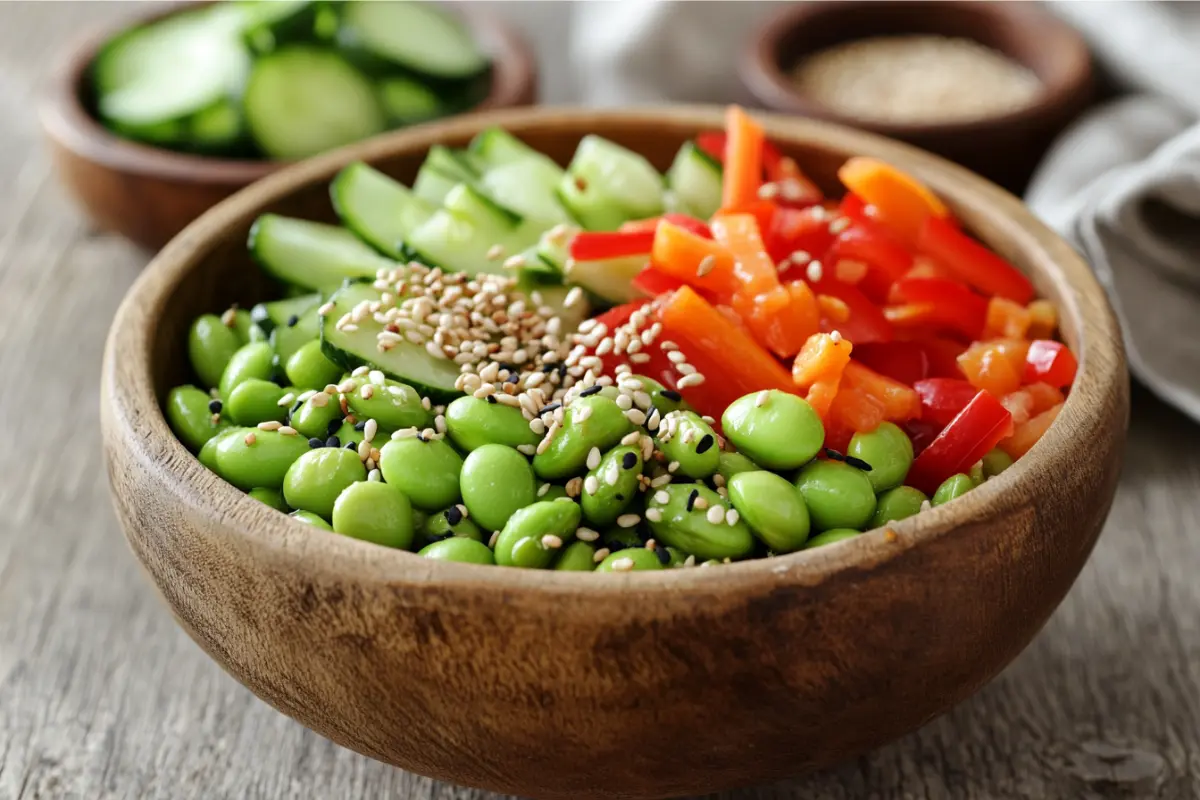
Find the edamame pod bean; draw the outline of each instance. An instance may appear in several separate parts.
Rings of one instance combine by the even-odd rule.
[[[197,457],[201,464],[215,473],[220,474],[216,462],[216,450],[221,440],[228,435],[245,436],[246,429],[231,427],[223,427],[219,432],[208,440],[200,450]]]
[[[876,509],[870,524],[870,528],[878,528],[890,522],[901,520],[919,513],[924,502],[928,499],[924,493],[914,487],[904,486],[899,486],[878,495]]]
[[[418,554],[427,558],[438,560],[485,565],[492,565],[496,563],[492,552],[486,544],[474,539],[459,537],[453,537],[433,542],[421,549]]]
[[[258,487],[281,488],[286,474],[292,463],[310,449],[307,440],[297,434],[282,434],[277,431],[266,431],[250,428],[238,428],[239,435],[223,435],[216,448],[216,471],[226,480],[245,491]]]
[[[332,516],[333,530],[337,533],[399,549],[409,549],[413,540],[411,504],[405,494],[394,486],[383,482],[363,481],[354,483],[341,492],[334,505]]]
[[[594,571],[597,566],[594,559],[596,548],[593,544],[581,541],[574,541],[563,549],[554,563],[552,569],[559,571]]]
[[[835,528],[823,532],[812,538],[804,545],[803,549],[807,550],[845,540],[860,535],[860,531],[849,528]]]
[[[286,419],[288,407],[279,405],[280,400],[284,395],[284,389],[274,382],[255,378],[249,378],[236,385],[224,406],[224,410],[236,424],[244,426],[254,426],[261,422],[270,421],[282,422]]]
[[[422,535],[429,518],[430,514],[412,505],[412,515],[414,535],[414,544],[418,536]],[[426,541],[421,544],[429,543]]]
[[[318,528],[332,532],[333,528],[328,522],[311,512],[301,510],[292,512],[289,516],[299,521],[312,526]]]
[[[242,309],[236,309],[234,315],[234,322],[233,329],[242,345],[253,342],[266,342],[268,337],[265,331],[253,321],[252,316],[249,311]]]
[[[583,513],[589,522],[598,527],[611,525],[633,502],[638,494],[638,478],[642,473],[643,463],[640,447],[626,445],[613,448],[600,459],[598,465],[588,473],[584,480],[582,491],[579,498]]]
[[[317,438],[323,441],[329,437],[331,423],[342,418],[340,406],[337,400],[323,392],[316,392],[303,402],[291,415],[289,425],[307,438]]]
[[[565,412],[564,424],[544,451],[533,458],[533,467],[538,476],[547,480],[568,478],[585,471],[588,454],[594,446],[603,452],[616,445],[634,427],[614,400],[599,394],[589,396],[577,398]]]
[[[556,499],[560,497],[568,497],[565,487],[559,484],[541,483],[538,487],[536,495],[537,500],[542,501],[547,501]]]
[[[490,443],[500,444],[515,448],[523,445],[536,446],[542,437],[534,433],[518,408],[498,403],[492,403],[468,395],[456,399],[447,406],[445,413],[447,429],[450,438],[459,449],[468,452]]]
[[[754,534],[775,553],[786,553],[801,549],[808,536],[811,525],[807,508],[796,486],[779,475],[768,471],[757,470],[737,474],[727,484],[730,501]]]
[[[289,510],[279,489],[260,487],[256,487],[248,492],[249,496],[259,501],[272,508],[286,513]]]
[[[424,524],[420,529],[426,541],[433,542],[453,537],[467,538],[482,542],[484,538],[483,532],[474,522],[464,515],[462,509],[456,505],[434,514],[429,515]]]
[[[995,477],[1013,465],[1013,459],[1003,450],[996,448],[986,454],[982,460],[983,470],[985,478]]]
[[[985,482],[986,478],[984,471],[982,460],[969,467],[970,468],[967,474],[970,478],[974,486],[977,487],[981,485]]]
[[[839,461],[814,461],[803,468],[796,479],[796,484],[807,506],[813,526],[822,531],[837,528],[851,528],[860,530],[866,526],[875,512],[876,498],[870,482],[863,471]]]
[[[631,548],[612,553],[603,560],[596,568],[595,572],[619,572],[660,570],[664,568],[655,552],[644,548]]]
[[[338,380],[342,373],[341,368],[329,360],[321,350],[321,341],[313,340],[303,345],[288,358],[284,367],[288,380],[298,387],[318,390]]]
[[[432,424],[432,414],[424,408],[420,394],[410,385],[383,378],[381,373],[372,372],[373,380],[356,379],[362,383],[352,392],[346,395],[348,406],[353,414],[360,420],[374,419],[382,430],[391,431],[412,427],[422,429]]]
[[[722,416],[722,426],[726,436],[740,452],[762,467],[773,470],[789,470],[799,468],[818,454],[824,444],[824,429],[820,418],[807,402],[798,396],[777,390],[765,390],[743,396],[730,405]]]
[[[230,426],[223,419],[213,422],[213,412],[210,408],[213,399],[205,392],[193,386],[187,385],[174,388],[169,392],[166,404],[165,415],[170,426],[178,438],[193,452],[198,452],[216,435]]]
[[[252,342],[241,347],[233,354],[220,378],[219,392],[222,399],[228,401],[234,388],[245,380],[252,378],[270,380],[273,374],[273,353],[270,346],[265,342]]]
[[[460,481],[462,498],[473,520],[486,531],[502,531],[516,511],[534,503],[536,496],[534,476],[528,460],[515,449],[500,444],[487,444],[472,451],[462,463]]]
[[[670,462],[678,462],[677,473],[697,479],[705,478],[717,471],[720,459],[720,450],[715,432],[699,415],[689,411],[681,411],[668,415],[659,429],[658,446]]]
[[[906,433],[893,423],[884,421],[870,432],[857,432],[851,439],[846,453],[865,462],[872,468],[865,473],[875,492],[879,493],[900,485],[904,480],[913,461],[913,449],[911,441]]]
[[[197,318],[189,329],[188,340],[188,350],[189,360],[195,373],[203,386],[210,388],[217,386],[227,365],[242,344],[235,330],[223,324],[218,316],[211,314],[206,314]]]
[[[725,480],[727,484],[734,475],[741,473],[760,470],[761,468],[748,458],[740,453],[730,452],[721,452],[718,465],[718,472]]]
[[[414,505],[426,509],[440,509],[457,503],[460,498],[460,475],[465,463],[453,447],[441,439],[426,440],[417,435],[388,441],[381,450],[379,464],[384,480],[403,491]]]
[[[566,542],[573,538],[581,517],[580,506],[569,498],[534,503],[518,510],[510,516],[495,543],[495,560],[498,565],[534,568],[548,568]]]
[[[337,439],[338,446],[347,447],[352,444],[356,448],[364,439],[365,430],[360,430],[358,426],[360,423],[351,424],[348,422],[343,422],[333,434]],[[386,443],[387,440],[383,440],[381,436],[380,444]]]
[[[939,506],[959,497],[971,490],[975,485],[970,476],[961,473],[952,476],[944,481],[935,492],[931,500],[932,506]]]
[[[331,519],[335,502],[344,489],[358,481],[365,481],[367,474],[366,469],[356,453],[346,449],[323,447],[309,450],[297,458],[287,471],[283,484],[283,495],[289,505],[294,508],[313,512],[326,519]]]
[[[728,514],[730,508],[724,498],[702,484],[670,484],[652,494],[647,502],[646,519],[654,538],[661,544],[672,546],[703,559],[743,558],[754,550],[755,540],[745,522]],[[659,492],[665,492],[668,501],[661,503]]]

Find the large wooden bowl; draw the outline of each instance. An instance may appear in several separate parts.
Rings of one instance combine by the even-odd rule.
[[[129,543],[183,627],[223,667],[273,706],[340,744],[412,771],[458,783],[541,798],[658,798],[780,779],[845,759],[923,725],[979,689],[1026,646],[1067,592],[1092,548],[1111,505],[1129,410],[1126,366],[1114,316],[1086,264],[1013,197],[956,166],[901,144],[822,123],[765,117],[767,133],[831,190],[837,165],[854,153],[892,160],[930,183],[974,232],[1032,276],[1039,290],[1061,309],[1065,338],[1082,358],[1077,383],[1053,428],[1016,467],[954,502],[876,532],[818,550],[713,568],[619,575],[573,574],[434,562],[304,526],[247,497],[201,466],[172,435],[159,408],[168,388],[186,379],[185,330],[195,314],[262,298],[267,287],[243,245],[252,220],[264,210],[332,219],[325,184],[348,161],[363,158],[404,181],[410,181],[430,144],[461,145],[485,125],[501,125],[563,162],[584,133],[595,132],[638,150],[663,169],[683,140],[722,123],[719,109],[683,108],[613,112],[543,109],[490,113],[378,138],[287,169],[220,203],[167,246],[136,283],[119,310],[108,341],[102,380],[103,435],[113,494]]]
[[[90,108],[91,87],[88,71],[100,47],[120,31],[195,4],[183,2],[165,8],[158,6],[145,18],[108,27],[86,35],[66,50],[41,100],[39,114],[57,174],[94,224],[103,229],[114,231],[148,249],[158,249],[211,206],[283,166],[286,162],[261,159],[235,159],[186,154],[137,142],[113,134],[96,119]],[[484,11],[472,9],[462,18],[492,62],[491,84],[476,109],[494,109],[530,105],[537,100],[538,76],[533,50],[510,27]]]

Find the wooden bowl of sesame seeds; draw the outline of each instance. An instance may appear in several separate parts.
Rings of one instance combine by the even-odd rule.
[[[618,574],[578,574],[437,562],[304,526],[244,495],[206,469],[174,438],[160,410],[162,397],[186,376],[185,331],[197,312],[265,298],[266,280],[249,263],[244,240],[254,218],[266,211],[332,220],[326,183],[346,164],[360,158],[407,183],[432,144],[462,145],[485,126],[500,125],[561,162],[569,158],[582,135],[594,132],[638,151],[664,169],[683,141],[722,124],[720,108],[610,111],[551,108],[485,113],[378,138],[288,168],[222,202],[186,229],[155,258],[119,308],[108,340],[102,378],[103,437],[114,502],[129,543],[180,624],[218,663],[271,705],[343,746],[406,769],[447,781],[536,798],[665,798],[772,781],[834,764],[921,726],[979,689],[1026,646],[1070,588],[1097,538],[1115,490],[1128,412],[1128,380],[1118,328],[1101,288],[1079,256],[1010,195],[959,167],[899,143],[825,123],[764,116],[765,133],[827,189],[836,186],[835,170],[851,154],[872,155],[895,163],[933,186],[971,231],[1030,275],[1040,293],[1059,307],[1065,340],[1081,358],[1076,383],[1055,425],[1017,465],[956,501],[832,547],[711,568]]]

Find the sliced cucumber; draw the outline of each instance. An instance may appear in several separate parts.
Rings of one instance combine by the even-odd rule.
[[[265,333],[269,334],[277,327],[286,327],[293,317],[298,317],[317,307],[321,301],[321,293],[309,293],[297,297],[261,303],[252,307],[250,314],[252,322],[258,325]]]
[[[593,261],[571,261],[565,272],[567,283],[579,285],[597,297],[609,303],[618,304],[629,302],[642,296],[632,285],[631,281],[648,263],[647,256],[631,256],[627,257]]]
[[[693,142],[689,141],[681,147],[666,177],[675,210],[703,219],[708,219],[720,208],[722,196],[723,169],[721,164],[702,150]]]
[[[395,76],[381,81],[378,88],[381,105],[390,123],[400,126],[414,124],[432,119],[444,114],[446,110],[438,95],[428,86],[420,82],[404,76]]]
[[[448,192],[443,202],[443,208],[476,224],[481,230],[507,234],[523,221],[522,217],[494,201],[479,190],[466,183],[459,183]]]
[[[245,121],[240,104],[232,100],[224,99],[190,117],[187,126],[191,148],[203,152],[220,152],[229,150],[243,144],[247,134]]]
[[[441,145],[434,145],[429,151],[418,173],[413,186],[413,193],[430,204],[441,206],[451,189],[459,183],[474,183],[478,178],[478,173],[469,165],[467,161],[448,148]]]
[[[336,308],[323,318],[320,333],[323,351],[328,358],[348,370],[364,365],[379,369],[391,378],[411,385],[424,395],[439,403],[461,394],[453,387],[461,370],[453,360],[433,357],[423,346],[403,340],[386,352],[379,350],[377,337],[383,326],[370,317],[360,321],[355,331],[337,330],[336,321],[363,300],[378,301],[381,293],[367,283],[353,283],[339,290],[330,299]]]
[[[473,275],[483,272],[498,274],[503,272],[502,259],[489,259],[488,254],[493,245],[499,243],[480,230],[476,224],[471,221],[444,209],[438,209],[430,219],[408,235],[405,244],[416,260],[429,266],[437,266],[448,271],[462,272]]]
[[[563,178],[563,170],[548,160],[543,161],[528,159],[497,166],[485,171],[479,182],[480,188],[501,205],[525,217],[549,225],[553,225],[570,221],[570,217],[557,198],[555,190]]]
[[[537,256],[543,262],[552,267],[559,273],[564,273],[570,256],[569,251],[570,242],[579,229],[574,227],[569,227],[565,229],[552,229],[541,236],[536,249]]]
[[[337,53],[317,47],[295,45],[258,58],[250,75],[244,99],[248,124],[260,147],[270,156],[283,159],[298,159],[380,133],[386,129],[386,122],[373,87],[369,80]]]
[[[310,41],[317,36],[317,21],[324,4],[308,0],[239,0],[234,4],[241,12],[245,20],[244,29],[244,39],[248,47],[255,53],[266,53],[286,44]]]
[[[272,214],[266,214],[259,217],[251,228],[248,244],[250,252],[267,273],[284,282],[323,292],[333,291],[347,279],[365,278],[374,279],[378,269],[394,269],[398,262],[382,257],[345,228]]]
[[[555,286],[540,285],[533,282],[522,282],[517,290],[529,296],[533,291],[537,291],[542,301],[541,305],[549,306],[562,321],[564,332],[574,332],[582,322],[591,315],[591,306],[586,296],[579,298],[569,308],[565,302],[571,287],[559,285]]]
[[[281,373],[292,355],[306,344],[318,338],[320,334],[321,319],[316,305],[297,316],[295,324],[289,326],[286,321],[272,330],[268,340],[274,352],[274,361]]]
[[[663,179],[644,157],[599,136],[589,134],[580,142],[566,175],[558,185],[559,200],[585,228],[597,230],[613,230],[627,220],[655,216],[663,211]]]
[[[488,68],[488,61],[461,22],[431,5],[413,2],[375,2],[361,0],[346,3],[343,12],[343,33],[351,45],[359,47],[376,57],[415,72],[442,78],[458,79],[472,77]]]
[[[403,243],[406,236],[426,221],[436,209],[398,182],[362,162],[355,162],[342,169],[329,186],[334,208],[344,224],[365,241],[384,254],[397,259],[403,258]]]
[[[489,168],[530,160],[545,160],[553,163],[548,157],[527,145],[502,128],[491,127],[482,131],[473,138],[467,149]]]

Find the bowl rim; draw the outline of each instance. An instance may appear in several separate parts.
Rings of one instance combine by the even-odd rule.
[[[1088,90],[1092,80],[1092,65],[1090,52],[1082,36],[1064,21],[1031,3],[991,3],[974,0],[917,0],[913,5],[952,7],[1006,26],[1041,31],[1044,37],[1057,39],[1055,69],[1045,74],[1008,51],[1003,54],[1034,72],[1042,85],[1031,102],[1006,113],[972,120],[923,123],[888,122],[845,113],[812,99],[794,87],[778,58],[783,40],[797,27],[817,17],[849,13],[869,14],[874,8],[891,4],[884,0],[867,0],[851,3],[840,0],[818,0],[808,3],[790,4],[765,20],[756,29],[739,59],[739,70],[746,88],[759,100],[774,110],[812,115],[841,124],[863,128],[890,137],[902,139],[919,139],[930,136],[969,136],[1004,129],[1021,129],[1063,109],[1072,108],[1079,94]]]
[[[121,32],[211,3],[213,0],[178,0],[165,6],[156,5],[152,10],[94,28],[72,39],[60,54],[38,104],[38,114],[44,131],[60,144],[89,161],[123,173],[185,181],[202,185],[246,185],[297,161],[263,159],[238,159],[179,152],[126,138],[109,131],[81,102],[89,68],[103,46]],[[463,21],[492,60],[492,80],[487,96],[465,113],[518,106],[536,96],[538,78],[536,60],[530,45],[509,24],[485,10],[454,8],[454,13]]]
[[[593,576],[435,561],[324,531],[317,532],[252,499],[202,466],[170,431],[155,391],[151,363],[159,308],[180,280],[223,239],[222,230],[239,224],[299,187],[326,182],[341,167],[354,160],[372,161],[399,151],[422,150],[445,139],[464,139],[488,125],[501,125],[520,135],[523,128],[569,127],[581,135],[599,124],[720,128],[724,109],[711,106],[674,106],[664,109],[632,108],[605,110],[559,107],[502,110],[468,115],[390,133],[306,160],[269,176],[216,205],[174,238],[150,263],[126,294],[116,313],[106,342],[101,391],[106,447],[131,449],[127,460],[145,470],[166,470],[163,480],[188,518],[212,518],[238,531],[255,554],[286,570],[317,572],[353,584],[461,587],[528,593],[559,600],[627,594],[644,598],[733,596],[754,588],[790,585],[815,586],[848,573],[866,573],[908,552],[966,527],[1029,506],[1044,488],[1045,469],[1067,471],[1085,457],[1094,437],[1117,435],[1111,424],[1121,404],[1112,400],[1108,414],[1093,414],[1098,403],[1127,392],[1128,375],[1117,321],[1101,285],[1074,249],[1033,216],[1016,197],[959,166],[903,143],[820,120],[799,120],[776,114],[757,114],[768,136],[785,138],[799,146],[827,147],[832,139],[847,155],[868,154],[901,161],[957,209],[988,220],[1013,251],[1023,251],[1040,262],[1039,289],[1054,286],[1061,318],[1075,321],[1072,349],[1079,355],[1079,373],[1061,414],[1040,441],[1014,467],[954,502],[828,547],[723,565],[714,576],[709,570],[685,569]]]

